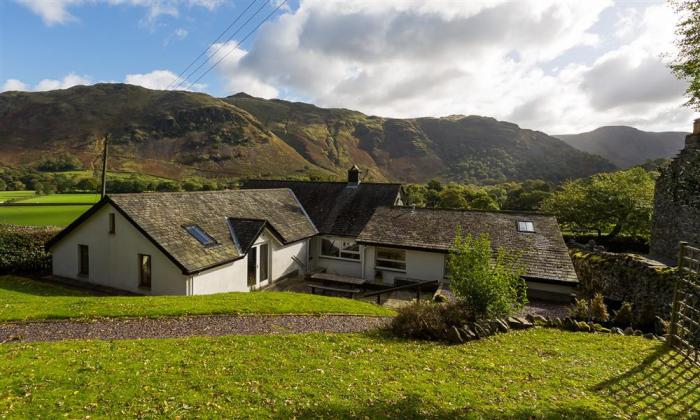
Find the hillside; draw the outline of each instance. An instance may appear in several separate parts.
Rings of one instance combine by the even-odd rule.
[[[48,153],[68,152],[78,156],[87,168],[98,167],[103,134],[110,131],[110,169],[180,178],[192,175],[239,177],[272,177],[302,175],[310,171],[341,175],[353,162],[368,170],[367,177],[374,180],[425,181],[435,177],[447,180],[481,182],[493,180],[540,178],[552,181],[585,176],[613,168],[610,163],[599,157],[578,151],[559,140],[540,132],[520,129],[517,125],[479,116],[455,116],[440,118],[394,119],[377,117],[343,109],[323,109],[309,104],[254,98],[244,93],[221,99],[204,94],[178,91],[156,91],[126,84],[99,84],[46,92],[7,92],[0,94],[0,165],[33,165]]]
[[[685,136],[689,133],[681,132],[648,132],[625,126],[609,126],[599,128],[590,132],[570,135],[559,135],[555,136],[573,147],[583,151],[601,156],[610,161],[620,168],[626,168],[644,163],[648,160],[673,157],[683,148]]]

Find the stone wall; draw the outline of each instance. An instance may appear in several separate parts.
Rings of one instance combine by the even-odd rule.
[[[633,307],[635,325],[641,327],[649,327],[654,324],[656,315],[668,321],[672,302],[674,283],[677,270],[656,261],[633,254],[624,254],[573,249],[570,253],[580,282],[580,295],[591,296],[598,291],[608,299],[620,302],[624,301],[632,303]]]
[[[686,241],[692,244],[700,245],[700,120],[696,120],[693,134],[686,137],[686,146],[675,159],[668,166],[663,169],[657,182],[654,203],[654,214],[652,228],[650,254],[669,263],[677,260],[679,241]]]

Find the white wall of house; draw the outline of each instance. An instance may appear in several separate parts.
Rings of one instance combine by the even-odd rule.
[[[175,264],[159,250],[116,210],[111,205],[107,204],[78,226],[51,249],[53,265],[52,270],[54,275],[141,294],[160,295],[181,295],[187,293],[187,278]],[[151,255],[152,284],[150,290],[139,287],[139,254]],[[85,276],[79,274],[79,248],[80,244],[88,246],[89,260],[89,274]],[[109,234],[109,213],[115,214],[115,234]]]
[[[402,271],[377,268],[376,255],[377,246],[367,246],[365,253],[365,278],[390,284],[394,283],[396,277],[403,277],[418,280],[441,280],[444,275],[444,263],[446,254],[435,252],[429,252],[405,249],[406,261],[406,270]]]
[[[321,255],[321,242],[322,238],[332,239],[342,239],[346,240],[350,239],[336,236],[323,235],[312,238],[311,243],[311,265],[314,270],[318,270],[325,269],[326,272],[345,276],[362,277],[362,260],[354,260],[331,257]],[[360,246],[360,254],[362,257],[364,246]]]
[[[255,287],[248,287],[248,255],[231,263],[220,266],[197,274],[192,277],[192,294],[198,295],[228,292],[246,292],[268,284],[258,276]],[[304,240],[285,245],[279,242],[266,228],[252,246],[259,248],[256,254],[256,264],[260,265],[261,254],[259,246],[265,243],[269,244],[268,253],[271,277],[273,282],[300,269],[298,264],[293,257],[298,258],[301,262],[306,262],[306,254],[309,248],[309,240]]]

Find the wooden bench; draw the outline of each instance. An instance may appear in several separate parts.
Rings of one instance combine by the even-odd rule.
[[[316,290],[317,290],[339,293],[349,294],[351,298],[353,298],[362,291],[361,289],[355,288],[352,289],[336,287],[326,286],[321,284],[313,283],[306,283],[306,286],[310,288],[312,294],[316,294]]]

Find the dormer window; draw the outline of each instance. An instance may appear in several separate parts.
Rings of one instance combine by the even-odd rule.
[[[212,237],[202,230],[199,226],[195,225],[185,225],[184,227],[187,231],[190,234],[196,239],[204,246],[213,246],[216,242]]]
[[[535,233],[534,224],[532,221],[518,221],[517,224],[517,228],[519,232],[530,233]]]

